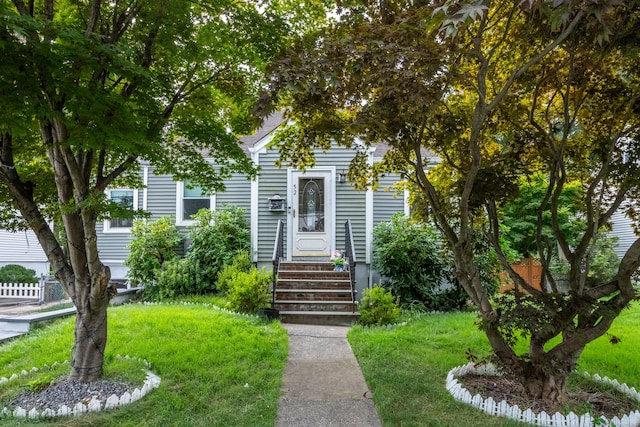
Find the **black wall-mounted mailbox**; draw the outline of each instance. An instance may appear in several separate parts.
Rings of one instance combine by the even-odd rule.
[[[282,198],[280,195],[276,194],[274,196],[268,199],[269,205],[269,211],[274,211],[281,212],[286,211],[287,206],[286,205],[286,199]]]

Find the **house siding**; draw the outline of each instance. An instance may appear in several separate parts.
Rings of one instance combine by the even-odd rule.
[[[287,169],[274,167],[274,163],[279,157],[279,153],[273,149],[260,154],[259,161],[262,170],[258,182],[259,199],[258,204],[258,262],[263,264],[271,261],[276,230],[277,220],[281,219],[286,222],[290,216],[287,212],[272,212],[268,210],[268,199],[277,194],[285,198],[287,194]],[[344,225],[347,220],[351,220],[354,235],[357,259],[365,259],[365,225],[366,221],[365,202],[366,191],[357,191],[348,183],[341,184],[336,182],[335,203],[335,248],[344,249]],[[346,171],[353,156],[353,152],[339,147],[334,147],[329,153],[316,152],[316,168],[335,167],[336,172]],[[286,240],[285,235],[285,254],[288,250]],[[287,200],[288,207],[292,201]]]
[[[96,231],[98,236],[98,248],[102,259],[125,259],[128,253],[126,246],[131,241],[131,236],[129,232],[114,232],[104,231],[104,222],[98,222],[96,226]],[[135,190],[138,192],[136,209],[142,209],[142,190]]]
[[[225,190],[222,192],[218,192],[215,199],[216,203],[215,209],[217,210],[222,209],[225,205],[232,206],[236,206],[242,208],[245,212],[245,219],[250,222],[251,197],[250,193],[251,189],[251,181],[244,175],[234,174],[231,178],[225,181]]]
[[[20,265],[26,268],[35,270],[36,275],[49,274],[50,267],[45,254],[40,245],[34,231],[12,232],[0,230],[0,267],[11,264],[15,264]]]
[[[258,178],[258,191],[257,216],[258,220],[257,249],[257,261],[259,265],[266,265],[271,264],[278,218],[287,224],[287,212],[279,212],[269,211],[268,199],[277,194],[284,198],[287,197],[287,168],[277,168],[274,164],[279,157],[278,151],[268,150],[266,152],[259,155],[259,163],[261,168],[261,172]],[[287,243],[287,231],[285,226],[284,234],[285,254],[288,250]],[[288,207],[292,201],[287,200]]]
[[[387,176],[380,179],[380,184],[374,193],[373,197],[374,201],[373,206],[373,225],[374,227],[380,223],[380,222],[387,221],[395,214],[399,212],[404,212],[405,201],[404,200],[404,193],[399,190],[392,188],[393,184],[398,181],[399,177]]]
[[[146,192],[138,189],[138,201],[137,208],[142,210],[146,203],[146,211],[150,213],[149,220],[154,221],[162,217],[176,217],[177,195],[177,184],[170,175],[163,174],[155,175],[153,167],[148,167],[148,178]],[[110,266],[114,278],[124,278],[127,270],[123,264],[129,253],[127,246],[131,240],[131,234],[125,232],[121,233],[105,232],[103,223],[99,223],[97,227],[99,252],[104,263]],[[225,204],[238,206],[245,209],[245,217],[249,222],[250,216],[250,181],[244,176],[238,174],[225,181],[226,191],[215,194],[215,209],[221,209]],[[178,226],[179,231],[186,236],[188,232],[188,226]],[[182,248],[178,251],[182,254]]]
[[[162,217],[166,217],[170,216],[175,218],[176,214],[176,208],[177,186],[171,175],[162,174],[157,176],[154,172],[154,168],[150,167],[149,169],[147,189],[147,210],[151,215],[150,220],[155,221]]]
[[[631,245],[638,239],[638,235],[635,234],[630,220],[623,212],[619,211],[613,215],[611,222],[612,222],[612,229],[610,235],[618,237],[618,241],[616,246],[614,249],[619,258],[622,258]]]

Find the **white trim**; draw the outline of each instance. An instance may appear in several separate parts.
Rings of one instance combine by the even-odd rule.
[[[331,225],[328,231],[329,247],[329,255],[335,250],[337,220],[336,211],[336,166],[321,166],[308,169],[303,172],[294,168],[287,168],[287,199],[288,203],[292,204],[294,200],[292,192],[293,173],[299,173],[303,175],[312,175],[315,173],[328,173],[326,185],[327,187],[325,191],[329,192],[325,208],[331,215]],[[293,243],[293,211],[296,208],[288,209],[287,216],[287,249],[286,260],[292,261]]]
[[[365,262],[367,265],[371,264],[372,253],[372,240],[374,216],[374,193],[372,188],[368,185],[365,196]],[[375,147],[370,147],[368,155],[368,165],[373,167]]]
[[[143,185],[142,210],[146,212],[148,209],[148,191],[149,171],[149,167],[150,166],[146,165],[143,168]]]
[[[287,202],[292,209],[287,209],[287,215],[286,228],[287,232],[286,253],[286,260],[291,262],[292,256],[293,232],[293,217],[292,217],[293,207],[292,202],[293,204],[292,181],[292,176],[294,171],[297,171],[297,169],[291,168],[287,168]]]
[[[138,189],[123,187],[118,187],[116,188],[109,188],[105,190],[105,192],[107,199],[111,200],[111,191],[131,191],[133,195],[133,209],[135,210],[139,209],[138,202]],[[131,233],[131,227],[111,227],[111,220],[108,219],[103,222],[103,232],[116,234],[118,233],[123,234],[127,234]]]
[[[277,128],[266,135],[261,139],[255,143],[253,146],[248,149],[252,156],[256,155],[254,161],[257,160],[257,155],[265,153],[268,149],[268,145],[271,141]]]
[[[252,253],[252,258],[253,262],[258,262],[259,238],[259,176],[257,176],[250,182],[250,191],[251,195],[250,204],[250,230]],[[259,166],[259,153],[253,151],[253,147],[249,150],[251,153],[251,158],[255,166]]]
[[[408,189],[405,189],[404,192],[404,215],[408,217],[410,216],[410,206],[409,201],[410,197],[410,193]]]
[[[189,219],[184,219],[183,216],[184,181],[176,181],[176,226],[188,226],[193,225],[196,221]],[[213,211],[215,210],[215,193],[212,193],[209,198],[210,200],[210,210]]]
[[[365,238],[365,252],[366,250],[365,263],[370,265],[371,261],[373,224],[374,218],[373,208],[374,206],[374,193],[371,188],[367,188],[365,198],[366,196],[365,210],[366,219],[365,230],[366,235]]]

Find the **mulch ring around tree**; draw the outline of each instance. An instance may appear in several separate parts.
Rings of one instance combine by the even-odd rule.
[[[568,400],[562,404],[556,404],[540,399],[533,398],[525,393],[521,384],[513,377],[507,375],[497,376],[487,376],[472,374],[468,374],[457,378],[459,383],[473,395],[478,394],[484,398],[492,397],[497,403],[505,399],[510,406],[518,405],[522,410],[530,408],[535,414],[544,411],[548,414],[560,413],[565,415],[572,411],[578,415],[589,413],[596,418],[603,416],[609,419],[622,416],[640,408],[640,403],[622,393],[604,386],[582,382],[574,387],[569,387]]]

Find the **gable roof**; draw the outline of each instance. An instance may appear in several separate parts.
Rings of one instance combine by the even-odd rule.
[[[285,112],[279,111],[272,114],[265,119],[261,127],[256,130],[256,132],[250,135],[243,136],[239,138],[243,150],[247,156],[251,156],[249,150],[258,142],[275,130],[285,121],[283,116]]]
[[[261,127],[256,130],[253,134],[240,137],[241,146],[246,155],[250,157],[250,152],[253,147],[264,138],[273,132],[285,122],[284,115],[284,111],[276,111],[265,119]],[[382,142],[373,146],[373,153],[376,158],[381,158],[392,148],[389,144]],[[423,150],[424,157],[434,157],[433,153]]]

